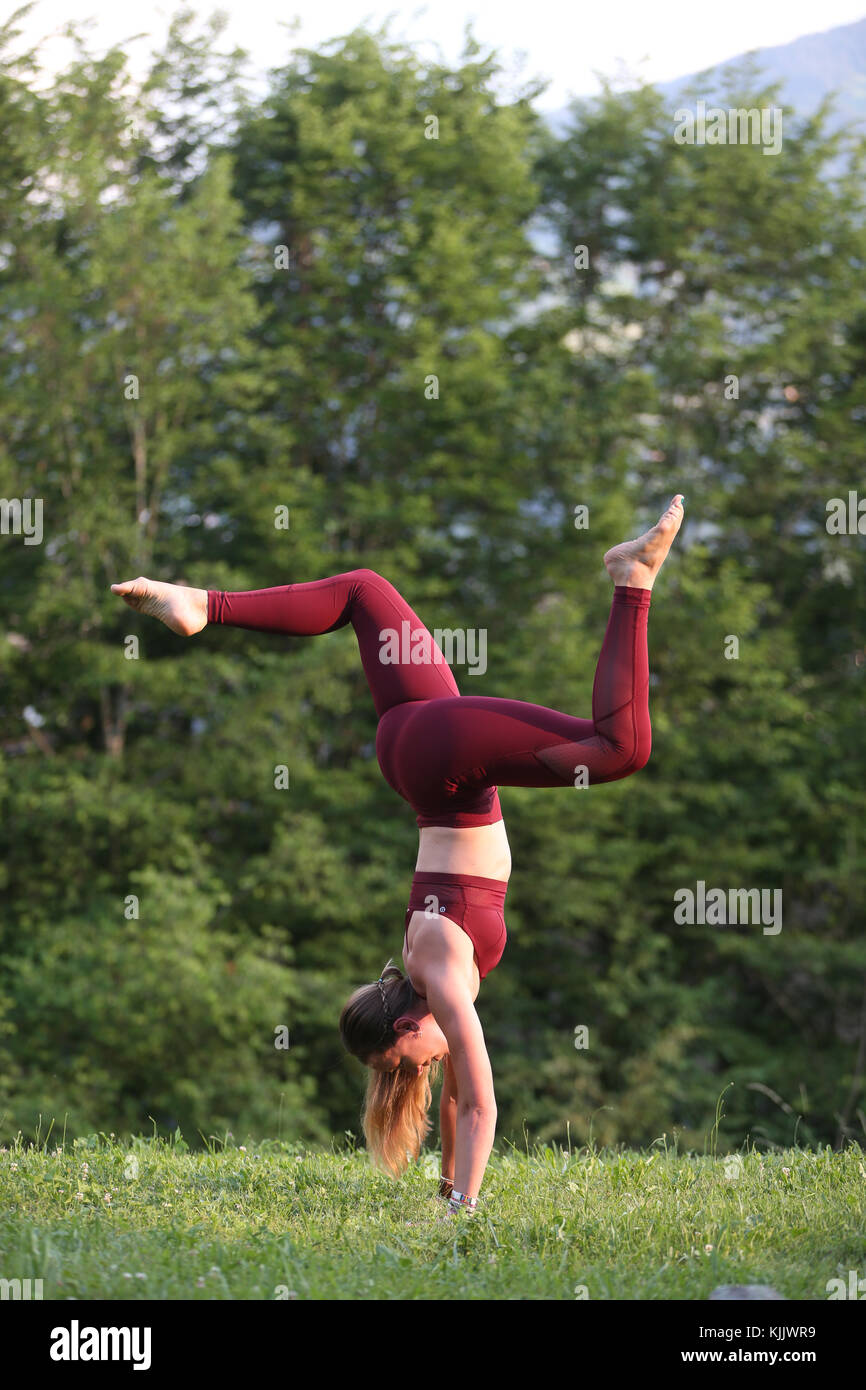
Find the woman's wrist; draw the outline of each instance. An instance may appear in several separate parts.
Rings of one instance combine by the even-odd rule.
[[[477,1208],[478,1202],[478,1197],[471,1197],[467,1194],[452,1188],[448,1203],[449,1212],[456,1213],[461,1211],[465,1211],[469,1214],[473,1214]]]

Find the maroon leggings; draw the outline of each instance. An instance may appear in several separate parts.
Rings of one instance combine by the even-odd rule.
[[[615,586],[610,614],[594,680],[591,721],[529,703],[486,696],[461,696],[451,669],[418,617],[389,582],[373,571],[360,569],[316,581],[245,592],[208,591],[208,622],[301,636],[322,634],[352,623],[379,720],[376,743],[377,757],[385,779],[415,809],[419,825],[473,826],[501,819],[496,784],[533,787],[579,786],[621,779],[646,765],[651,747],[648,690],[647,626],[651,592],[638,588]]]

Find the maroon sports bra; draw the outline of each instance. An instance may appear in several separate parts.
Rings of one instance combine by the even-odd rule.
[[[504,903],[507,890],[507,882],[463,874],[415,871],[406,914],[406,931],[413,911],[421,911],[433,916],[446,916],[457,923],[472,941],[481,981],[499,963],[506,945],[506,929],[504,917]]]

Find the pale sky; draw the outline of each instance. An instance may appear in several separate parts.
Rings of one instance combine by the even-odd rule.
[[[437,42],[448,62],[458,58],[465,22],[471,18],[478,41],[497,47],[508,68],[519,77],[546,76],[552,84],[538,103],[543,110],[561,107],[571,95],[587,95],[598,89],[595,71],[614,77],[625,72],[660,82],[708,67],[749,49],[784,43],[802,35],[828,29],[866,17],[866,0],[714,0],[688,4],[679,0],[615,0],[589,4],[584,0],[438,0],[428,4],[367,5],[361,0],[246,0],[225,0],[221,7],[230,15],[229,38],[249,50],[255,68],[261,71],[286,61],[293,45],[310,47],[362,25],[371,28],[391,15],[393,37],[409,39],[431,55]],[[133,0],[39,0],[23,24],[28,41],[56,31],[69,18],[96,20],[93,37],[99,47],[145,32],[158,44],[179,4],[163,3],[150,7]],[[143,39],[129,47],[133,72],[144,69],[151,43]],[[57,40],[45,49],[45,66],[50,70],[62,65],[64,46]],[[7,20],[17,6],[0,0],[0,17]],[[294,40],[284,26],[295,17],[301,22]],[[212,6],[200,5],[199,13],[208,14]]]

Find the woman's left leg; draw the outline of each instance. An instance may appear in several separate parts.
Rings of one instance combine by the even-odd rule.
[[[593,784],[621,779],[645,766],[651,752],[647,634],[650,590],[617,585],[595,675],[591,719],[580,718],[523,701],[481,696],[463,696],[455,700],[436,700],[406,711],[401,778],[411,800],[429,809],[437,787],[447,789],[442,808],[453,798],[490,785],[540,787]]]
[[[615,587],[607,627],[595,674],[591,719],[583,719],[521,701],[471,696],[449,701],[436,700],[393,716],[402,723],[395,761],[404,795],[428,809],[440,798],[444,809],[493,785],[544,787],[570,785],[579,786],[622,779],[646,765],[651,749],[647,631],[651,589],[684,517],[682,498],[678,493],[654,527],[638,539],[622,543],[605,553],[604,561]]]

